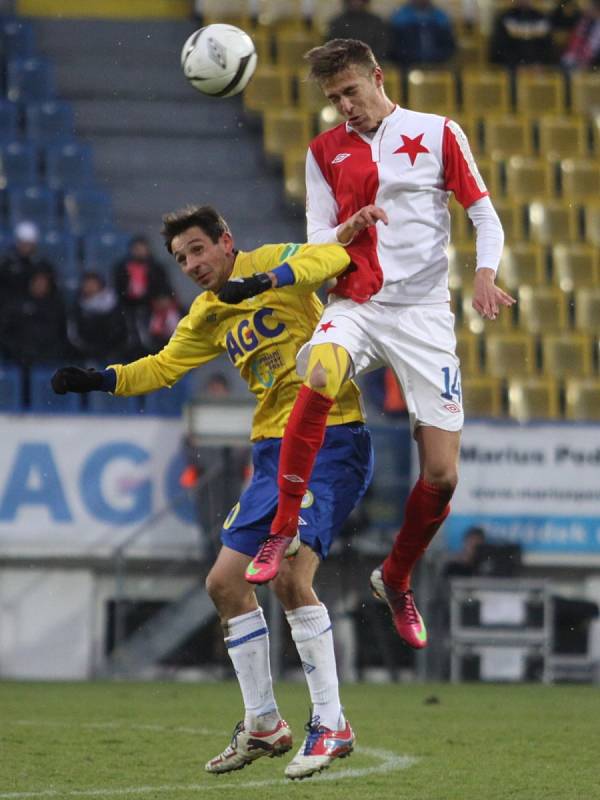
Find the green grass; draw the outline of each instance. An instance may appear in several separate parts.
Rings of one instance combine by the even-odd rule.
[[[572,686],[423,685],[419,684],[357,685],[342,688],[346,711],[357,733],[358,748],[351,758],[337,763],[321,777],[289,784],[281,778],[287,759],[263,759],[233,775],[216,777],[203,773],[203,763],[226,746],[232,727],[240,716],[240,700],[234,684],[127,683],[33,684],[0,682],[0,800],[27,798],[138,798],[142,800],[271,799],[368,800],[586,800],[600,797],[600,776],[597,747],[600,694],[597,688]],[[308,706],[304,685],[281,685],[277,692],[280,705],[300,744]],[[407,768],[390,754],[411,756],[417,761]]]

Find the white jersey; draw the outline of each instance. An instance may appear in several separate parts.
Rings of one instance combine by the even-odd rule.
[[[450,235],[449,194],[453,193],[464,209],[487,196],[488,192],[475,163],[465,134],[457,123],[441,116],[396,107],[383,121],[374,135],[368,136],[355,132],[347,122],[317,136],[311,143],[307,157],[306,170],[308,241],[316,243],[336,243],[338,226],[363,207],[370,204],[381,207],[388,216],[389,226],[380,222],[360,232],[347,248],[357,269],[340,278],[334,292],[362,303],[373,296],[378,302],[407,304],[444,302],[449,299],[447,250]]]

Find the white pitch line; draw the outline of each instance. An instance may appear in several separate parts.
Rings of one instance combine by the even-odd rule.
[[[153,793],[196,792],[202,793],[210,791],[251,789],[277,785],[286,786],[292,782],[284,778],[278,778],[249,781],[241,783],[226,783],[221,776],[219,784],[204,783],[200,784],[128,787],[119,789],[61,790],[50,789],[37,792],[16,792],[0,793],[0,800],[26,800],[30,798],[68,798],[123,797]],[[350,778],[357,778],[375,774],[383,774],[411,767],[420,759],[406,755],[399,755],[389,751],[365,747],[357,747],[356,752],[380,761],[380,763],[369,767],[335,769],[329,773],[316,775],[309,780],[313,781],[335,781]]]

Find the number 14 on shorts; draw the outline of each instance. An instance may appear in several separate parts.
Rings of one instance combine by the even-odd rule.
[[[441,393],[441,397],[446,400],[456,400],[456,402],[461,403],[461,385],[460,370],[457,366],[451,379],[451,367],[443,367],[441,370],[443,374],[443,390]]]

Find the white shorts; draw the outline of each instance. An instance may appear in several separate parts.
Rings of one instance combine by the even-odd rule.
[[[334,297],[327,306],[312,337],[300,350],[297,357],[297,371],[302,376],[306,373],[310,348],[316,344],[333,343],[342,346],[352,357],[353,377],[385,365],[393,370],[402,388],[406,401],[412,432],[420,425],[431,426],[454,432],[462,429],[464,418],[462,406],[460,367],[455,351],[454,317],[448,303],[406,306],[385,304],[371,300],[361,305],[347,299]]]

